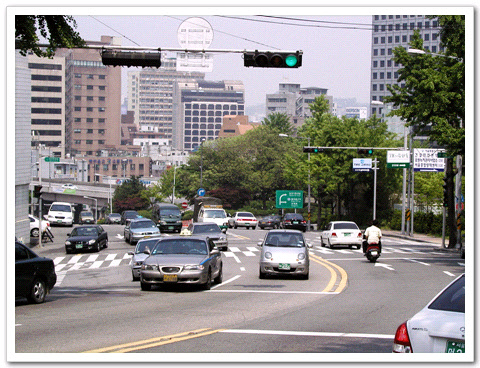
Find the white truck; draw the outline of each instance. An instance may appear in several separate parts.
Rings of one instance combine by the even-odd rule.
[[[211,222],[216,223],[224,232],[228,227],[228,219],[226,211],[223,209],[222,202],[220,199],[213,197],[199,197],[194,200],[194,213],[193,222]]]

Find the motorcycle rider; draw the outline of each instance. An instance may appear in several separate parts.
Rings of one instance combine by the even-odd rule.
[[[381,240],[382,234],[380,228],[378,228],[378,222],[375,218],[375,220],[373,220],[371,226],[366,229],[364,235],[365,239],[366,239],[363,243],[363,252],[365,256],[368,244],[378,244],[380,252],[381,252],[381,243],[380,238]]]

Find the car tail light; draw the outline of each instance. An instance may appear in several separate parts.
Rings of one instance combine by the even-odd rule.
[[[413,352],[410,341],[408,333],[407,326],[406,322],[403,322],[397,329],[394,340],[393,348],[393,352],[396,353],[411,353]]]
[[[363,236],[361,232],[359,232],[357,236],[358,238],[362,238],[362,236]]]
[[[337,237],[337,234],[334,232],[332,232],[331,236],[333,237]]]

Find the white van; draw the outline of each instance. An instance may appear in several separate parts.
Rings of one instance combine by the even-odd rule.
[[[212,222],[217,224],[222,230],[228,228],[228,218],[225,210],[219,205],[203,205],[200,209],[198,216],[198,222]]]
[[[62,202],[53,202],[48,212],[47,218],[51,225],[62,225],[73,226],[73,220],[74,216],[73,209],[72,205],[70,203]]]

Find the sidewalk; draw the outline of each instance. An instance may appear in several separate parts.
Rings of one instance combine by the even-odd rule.
[[[429,243],[434,246],[442,250],[450,252],[460,252],[460,250],[455,248],[442,248],[442,238],[424,234],[414,233],[413,237],[401,233],[401,231],[389,230],[382,230],[382,234],[385,236],[394,237],[402,239],[410,240]],[[448,246],[448,237],[445,240],[445,246]]]

